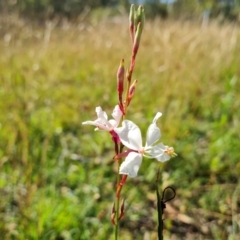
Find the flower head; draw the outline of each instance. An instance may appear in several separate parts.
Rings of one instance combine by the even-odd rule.
[[[122,115],[122,113],[118,105],[116,105],[113,111],[112,115],[113,119],[108,120],[108,116],[107,116],[106,112],[104,112],[100,106],[98,107],[96,107],[97,119],[93,121],[88,121],[81,123],[84,125],[91,125],[96,126],[96,129],[94,130],[102,130],[111,132],[115,128],[117,128],[120,122]]]
[[[131,150],[128,154],[123,163],[121,164],[119,173],[122,174],[129,175],[129,177],[136,177],[139,169],[141,165],[143,156],[150,158],[156,158],[159,162],[164,162],[168,160],[172,157],[176,156],[173,148],[157,142],[160,139],[161,135],[160,129],[156,125],[157,120],[161,117],[162,113],[158,112],[154,118],[148,129],[147,133],[146,142],[145,146],[142,145],[142,138],[140,130],[137,125],[136,125],[131,121],[125,119],[122,123],[122,127],[114,129],[118,135],[122,143]]]

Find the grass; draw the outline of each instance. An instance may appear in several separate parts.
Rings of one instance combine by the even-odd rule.
[[[25,21],[5,18],[1,20],[0,61],[0,172],[0,232],[4,239],[54,239],[63,240],[113,239],[113,227],[110,222],[111,205],[114,200],[117,166],[111,161],[114,154],[113,145],[108,134],[94,132],[92,127],[82,126],[81,122],[95,118],[95,107],[101,105],[109,115],[117,102],[116,83],[116,72],[121,58],[125,58],[125,63],[129,65],[130,42],[127,29],[128,25],[126,19],[120,24],[105,21],[95,25],[88,24],[56,26],[50,24],[40,27]],[[128,118],[132,120],[145,131],[157,111],[163,112],[163,116],[158,123],[162,131],[162,141],[174,147],[179,156],[161,166],[163,187],[170,185],[176,189],[177,197],[167,207],[165,214],[165,230],[164,234],[166,239],[233,239],[239,235],[239,196],[240,154],[239,150],[240,116],[240,108],[239,27],[231,25],[220,26],[212,23],[204,29],[193,23],[162,22],[157,20],[146,24],[133,78],[138,80],[137,90],[128,112]],[[126,240],[135,239],[157,239],[157,223],[156,200],[154,188],[155,175],[158,167],[157,162],[145,159],[137,178],[127,180],[122,193],[126,200],[126,214],[121,223],[121,238]]]

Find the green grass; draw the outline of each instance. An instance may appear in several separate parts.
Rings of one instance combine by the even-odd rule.
[[[116,73],[121,57],[129,66],[130,54],[130,43],[127,20],[120,25],[102,21],[97,25],[86,24],[84,27],[71,25],[67,28],[59,27],[40,27],[20,20],[11,22],[2,20],[0,47],[0,172],[0,232],[4,239],[52,239],[63,240],[113,239],[114,229],[110,222],[111,207],[114,200],[117,166],[113,163],[114,147],[108,133],[94,132],[92,126],[81,126],[83,121],[95,119],[95,106],[102,106],[109,115],[117,102],[116,81]],[[128,111],[128,118],[132,120],[145,131],[158,110],[164,114],[158,123],[162,131],[162,141],[175,148],[178,156],[161,166],[161,174],[164,187],[171,185],[177,190],[177,197],[167,205],[165,217],[165,239],[227,239],[231,234],[233,227],[239,232],[239,196],[240,154],[239,150],[240,116],[240,109],[239,28],[231,25],[219,26],[213,23],[207,29],[188,23],[147,22],[144,31],[133,78],[139,80],[136,93]],[[121,223],[121,239],[157,239],[157,223],[156,198],[154,189],[155,177],[158,166],[158,162],[145,159],[136,179],[128,179],[121,195],[126,198],[126,214]]]

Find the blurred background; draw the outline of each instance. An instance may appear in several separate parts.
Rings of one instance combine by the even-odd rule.
[[[116,74],[121,58],[125,59],[125,68],[130,65],[131,44],[128,28],[128,14],[131,3],[145,5],[146,20],[133,76],[138,82],[134,98],[129,108],[128,117],[142,129],[144,139],[148,127],[157,111],[164,113],[157,125],[161,128],[163,143],[174,147],[178,156],[162,165],[152,159],[144,159],[138,177],[127,180],[122,192],[122,197],[126,198],[126,212],[121,224],[120,239],[129,240],[157,240],[157,224],[155,177],[160,165],[161,190],[170,185],[176,189],[177,195],[167,206],[164,216],[164,239],[239,239],[240,215],[240,154],[239,150],[240,130],[240,62],[239,27],[240,0],[195,0],[150,1],[104,0],[89,1],[77,0],[60,1],[52,0],[0,0],[0,239],[23,240],[29,239],[64,240],[114,239],[114,229],[110,221],[111,207],[115,197],[117,167],[113,160],[114,146],[107,132],[95,132],[92,126],[82,126],[82,121],[96,119],[95,107],[100,106],[110,115],[118,100],[116,88]]]
[[[130,3],[131,4],[144,4],[145,11],[148,19],[158,17],[164,18],[185,19],[197,19],[201,18],[205,19],[210,18],[219,18],[222,20],[226,19],[234,21],[239,21],[240,1],[238,0],[91,0],[87,1],[83,0],[64,0],[60,1],[54,0],[1,0],[0,3],[1,14],[16,14],[22,17],[33,18],[39,21],[43,21],[54,17],[65,18],[73,20],[82,20],[83,16],[90,14],[90,15],[107,16],[109,13],[111,16],[128,13]]]

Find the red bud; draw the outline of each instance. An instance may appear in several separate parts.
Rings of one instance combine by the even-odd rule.
[[[120,65],[117,72],[117,89],[119,93],[122,93],[124,90],[124,71],[125,73],[124,66],[124,59],[122,59],[120,63]]]

